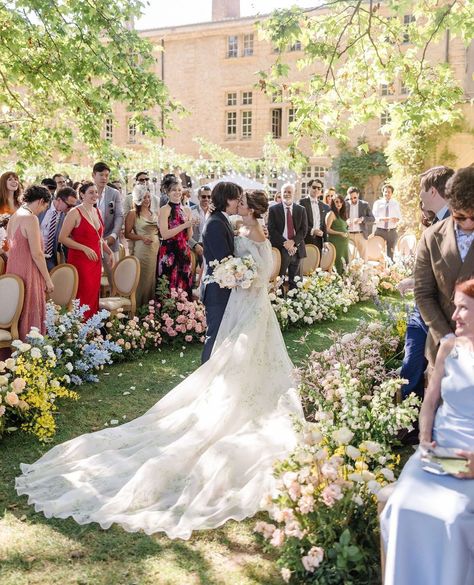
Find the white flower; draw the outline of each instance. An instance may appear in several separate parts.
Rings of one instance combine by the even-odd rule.
[[[392,470],[388,468],[383,468],[380,472],[388,481],[392,482],[396,479]]]
[[[18,344],[18,350],[21,352],[25,352],[30,350],[31,349],[31,345],[27,343],[23,343],[20,342],[19,346]]]
[[[355,459],[359,458],[361,454],[360,450],[355,447],[351,445],[347,445],[346,449],[346,453],[350,458],[355,460]]]
[[[72,362],[68,362],[65,366],[66,369],[70,374],[73,370],[74,369],[72,364],[70,363]]]
[[[335,441],[340,445],[347,444],[350,442],[354,435],[354,434],[351,430],[346,427],[342,427],[342,428],[336,430],[332,432],[332,436]]]
[[[73,353],[71,349],[67,348],[64,352],[66,356],[71,357],[73,356]]]
[[[33,347],[31,350],[31,357],[36,359],[40,359],[42,356],[40,349],[36,347]]]
[[[360,445],[360,447],[366,450],[369,454],[373,455],[377,453],[382,449],[381,445],[373,441],[368,440],[363,442]]]
[[[381,489],[381,485],[375,480],[372,480],[367,483],[367,487],[372,494],[377,494],[380,490]]]
[[[0,375],[0,387],[5,386],[7,386],[8,382],[8,378],[7,377],[2,375],[1,377]]]
[[[32,339],[43,339],[43,335],[40,333],[38,328],[33,326],[28,334],[28,337]]]

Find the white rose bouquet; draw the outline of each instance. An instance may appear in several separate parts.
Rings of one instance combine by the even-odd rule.
[[[244,289],[248,289],[257,276],[257,269],[256,264],[251,255],[240,257],[234,257],[232,256],[226,257],[219,261],[212,261],[208,264],[213,268],[213,273],[205,278],[205,283],[217,283],[220,288],[233,288],[240,287]]]

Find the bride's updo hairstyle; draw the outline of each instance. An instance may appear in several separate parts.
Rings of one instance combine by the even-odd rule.
[[[260,190],[253,191],[247,191],[246,194],[247,205],[249,209],[253,210],[253,216],[257,219],[261,218],[265,214],[268,209],[269,204],[268,202],[268,198],[265,192]]]
[[[243,192],[242,188],[235,183],[231,182],[224,182],[224,181],[216,184],[213,189],[211,194],[212,202],[214,206],[215,211],[220,211],[222,212],[226,210],[229,200],[235,200],[240,199]]]

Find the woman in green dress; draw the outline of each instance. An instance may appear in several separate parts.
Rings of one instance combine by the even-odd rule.
[[[328,241],[332,243],[336,249],[336,255],[335,266],[336,270],[340,275],[344,270],[344,262],[346,266],[349,261],[349,257],[347,217],[347,211],[346,204],[342,196],[336,195],[331,204],[331,210],[326,217],[326,221],[328,237]]]
[[[137,307],[145,305],[155,296],[157,255],[159,247],[158,228],[158,217],[150,210],[151,195],[146,185],[136,185],[133,190],[132,197],[134,208],[128,212],[125,221],[125,237],[134,242],[134,254],[140,262],[140,278],[136,294]]]

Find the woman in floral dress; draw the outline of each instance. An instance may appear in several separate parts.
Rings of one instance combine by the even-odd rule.
[[[162,187],[170,200],[160,211],[159,228],[162,241],[158,256],[157,273],[158,278],[164,276],[169,280],[170,289],[181,289],[185,291],[190,299],[192,294],[192,284],[191,253],[189,245],[189,239],[192,234],[192,218],[190,209],[182,207],[181,202],[182,188],[177,178],[173,176],[165,177]]]

